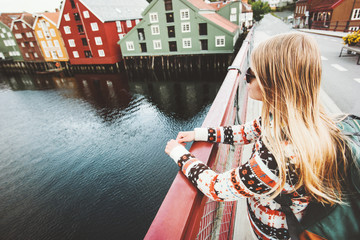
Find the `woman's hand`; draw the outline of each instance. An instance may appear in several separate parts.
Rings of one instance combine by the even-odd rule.
[[[193,131],[187,131],[185,132],[179,132],[178,137],[177,135],[176,141],[180,142],[178,143],[190,142],[195,140],[195,132]]]
[[[168,142],[166,146],[165,151],[169,156],[171,152],[175,147],[176,147],[180,145],[181,146],[185,145],[183,144],[181,144],[177,141],[173,139],[172,139],[169,141]]]

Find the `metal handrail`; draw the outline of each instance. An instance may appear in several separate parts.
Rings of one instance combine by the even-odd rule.
[[[204,208],[207,198],[194,187],[183,174],[179,171],[172,184],[162,204],[144,239],[154,239],[159,240],[164,239],[168,240],[189,239],[195,239],[199,230],[200,220],[202,216]],[[231,66],[236,66],[239,68],[229,70],[207,115],[201,127],[218,126],[224,125],[227,121],[232,112],[236,95],[239,89],[239,79],[244,79],[245,69],[247,68],[251,41],[253,33],[253,29],[251,29],[248,34]],[[195,156],[206,164],[210,166],[215,158],[217,150],[217,145],[204,142],[194,142],[191,147],[190,150]]]

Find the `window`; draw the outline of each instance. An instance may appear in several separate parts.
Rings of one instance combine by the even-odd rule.
[[[101,37],[95,37],[95,41],[96,45],[102,45],[103,44],[102,41]]]
[[[135,22],[136,26],[140,21],[140,19],[136,19]]]
[[[358,9],[353,9],[353,12],[351,20],[360,20],[360,8],[356,8]]]
[[[36,58],[38,58],[38,55],[35,51],[34,56]]]
[[[12,38],[12,36],[11,32],[7,32],[7,34],[8,38]]]
[[[207,35],[207,23],[200,23],[199,26],[199,35]]]
[[[169,44],[169,50],[172,52],[177,51],[177,46],[176,41],[170,41]]]
[[[25,23],[22,23],[22,26],[25,30],[27,27]]]
[[[172,0],[164,0],[165,6],[165,10],[168,11],[169,11],[173,9],[172,4]]]
[[[104,50],[100,49],[101,50],[98,50],[99,57],[104,57],[105,55],[105,54]]]
[[[52,58],[54,59],[58,59],[57,52],[55,51],[51,51]]]
[[[208,40],[206,39],[202,39],[201,41],[200,39],[201,46],[201,50],[208,50]]]
[[[156,13],[151,13],[149,14],[150,22],[151,23],[157,23],[158,21],[158,14]]]
[[[134,45],[133,41],[127,41],[126,43],[127,49],[128,51],[132,51],[136,49],[134,49]]]
[[[83,25],[77,25],[78,30],[79,34],[83,34],[84,32],[84,30]]]
[[[186,38],[182,39],[183,44],[183,48],[191,48],[191,38]]]
[[[77,7],[76,6],[74,2],[74,0],[70,0],[71,5],[73,9]]]
[[[49,47],[53,47],[53,45],[52,41],[47,41],[47,43]]]
[[[54,42],[54,46],[56,47],[60,47],[59,41],[57,40],[52,41]]]
[[[71,34],[71,31],[69,26],[64,26],[64,30],[65,34]]]
[[[27,32],[26,35],[28,38],[32,38],[33,36],[34,35],[30,32]]]
[[[79,13],[74,13],[74,17],[76,21],[80,21],[80,17]]]
[[[224,47],[225,45],[225,36],[216,36],[215,39],[215,46],[218,47]]]
[[[18,29],[17,25],[14,25],[15,30],[19,30]]]
[[[4,28],[1,29],[3,33],[6,33],[6,29]]]
[[[86,38],[82,38],[82,42],[83,46],[88,46],[88,43]]]
[[[181,28],[183,33],[187,32],[191,32],[190,25],[190,23],[188,22],[184,22],[186,23],[181,23]]]
[[[166,17],[167,23],[175,22],[174,21],[174,17],[172,12],[170,13],[166,13]]]
[[[119,39],[121,39],[126,35],[124,34],[119,34],[118,37],[119,35]]]
[[[22,38],[22,34],[18,33],[16,33],[15,36],[16,39],[21,39]]]
[[[50,33],[52,37],[56,37],[56,33],[54,29],[50,29]]]
[[[42,31],[38,30],[40,31],[37,31],[37,34],[39,38],[43,38],[43,36]]]
[[[144,29],[143,28],[139,28],[137,29],[138,35],[138,40],[140,41],[144,41],[145,40],[145,36]]]
[[[41,44],[43,48],[47,48],[47,46],[46,41],[41,41]]]
[[[70,21],[70,17],[69,14],[64,14],[64,17],[65,21]]]
[[[231,14],[236,14],[237,12],[237,8],[231,8]]]
[[[83,52],[85,53],[84,54],[86,58],[92,58],[93,57],[91,51],[87,50]]]
[[[26,58],[29,58],[30,57],[28,53],[25,53]]]
[[[132,27],[132,25],[131,20],[127,20],[126,23],[126,24],[128,28]]]
[[[183,20],[188,20],[190,19],[189,10],[190,9],[182,9],[184,10],[180,10],[180,19]]]
[[[122,28],[121,23],[120,21],[116,21],[117,32],[122,32]]]
[[[146,43],[140,43],[141,52],[147,52],[147,48]]]
[[[159,35],[160,33],[159,25],[154,25],[150,27],[152,28],[151,29],[152,35]]]
[[[236,22],[237,20],[237,15],[235,14],[231,14],[230,17],[230,21],[232,22]]]
[[[98,25],[95,21],[94,23],[91,23],[91,27],[92,31],[98,31],[99,30]]]
[[[89,18],[90,16],[89,17],[89,12],[87,11],[83,11],[83,14],[84,18]]]
[[[154,49],[159,50],[157,49],[162,49],[161,40],[153,40],[153,45]]]
[[[29,44],[31,47],[35,47],[34,46],[33,42],[29,42]]]
[[[5,35],[2,33],[0,34],[1,38],[5,38]]]
[[[72,52],[74,57],[75,58],[79,58],[79,56],[78,51],[74,51]]]
[[[25,45],[22,41],[21,46],[24,47],[25,47]],[[42,42],[44,42],[43,40]],[[46,46],[46,43],[45,44]]]
[[[168,29],[168,37],[171,38],[175,38],[175,27],[173,26],[169,26],[167,27]]]
[[[69,39],[68,42],[70,47],[75,47],[76,46],[75,43],[74,39]]]
[[[63,57],[63,54],[61,50],[57,50],[57,54],[60,58]]]

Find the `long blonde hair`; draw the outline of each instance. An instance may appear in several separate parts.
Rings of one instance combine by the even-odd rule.
[[[284,151],[284,142],[289,141],[292,145],[295,156],[295,163],[298,180],[296,187],[304,186],[307,193],[319,202],[332,204],[342,202],[343,198],[342,183],[344,179],[346,166],[346,145],[343,137],[335,123],[324,111],[320,103],[321,63],[321,57],[315,40],[305,34],[297,33],[289,33],[275,36],[262,43],[252,53],[252,67],[260,86],[263,96],[262,119],[263,139],[264,143],[275,156],[279,169],[279,183],[272,196],[278,195],[285,185],[286,179],[287,162],[289,160]]]

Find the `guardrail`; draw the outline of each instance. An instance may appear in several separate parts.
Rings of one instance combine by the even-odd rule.
[[[311,29],[327,30],[336,31],[347,32],[351,32],[359,29],[360,25],[360,22],[348,21],[313,21],[311,25]]]
[[[219,203],[210,200],[206,197],[193,186],[179,170],[162,204],[144,239],[168,240],[189,239],[232,239],[233,225],[234,222],[236,202]],[[253,31],[253,27],[249,32],[240,49],[228,72],[208,113],[201,127],[216,126],[221,126],[233,124],[237,121],[242,123],[245,118],[247,102],[247,93],[244,80],[246,70],[249,65],[250,55],[252,47]],[[204,142],[194,142],[191,147],[190,150],[196,157],[208,165],[215,171],[222,172],[228,168],[237,167],[239,156],[242,152],[240,147],[233,149],[229,145],[217,144],[212,144]],[[229,151],[235,151],[235,161],[228,162]]]

